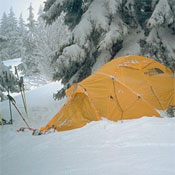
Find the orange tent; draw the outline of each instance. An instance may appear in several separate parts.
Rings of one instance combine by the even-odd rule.
[[[144,116],[155,116],[160,117],[160,111],[169,109],[169,105],[175,105],[175,79],[172,71],[161,64],[152,59],[140,56],[127,56],[114,59],[100,68],[97,72],[78,83],[71,86],[66,92],[67,98],[67,102],[45,127],[41,128],[41,130],[46,130],[53,128],[59,131],[68,130],[81,127],[85,125],[89,122],[99,120],[103,117],[114,121],[138,118]]]

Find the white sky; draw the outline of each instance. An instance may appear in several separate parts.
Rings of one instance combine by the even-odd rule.
[[[7,12],[5,13],[8,14],[10,10],[11,6],[12,7],[16,17],[18,19],[21,13],[22,13],[23,19],[26,21],[28,17],[28,9],[30,5],[31,2],[32,4],[33,10],[35,17],[36,20],[37,16],[38,10],[40,6],[40,4],[44,5],[43,1],[44,2],[47,0],[0,0],[0,19],[2,18],[3,12]]]

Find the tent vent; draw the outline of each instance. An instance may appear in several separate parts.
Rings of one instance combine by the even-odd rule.
[[[164,73],[161,69],[157,68],[152,68],[154,69],[149,69],[145,72],[143,73],[150,76],[154,76],[159,74],[163,74]]]

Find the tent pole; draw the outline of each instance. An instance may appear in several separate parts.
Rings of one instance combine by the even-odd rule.
[[[13,124],[13,118],[12,113],[11,102],[9,98],[9,103],[10,115],[10,124],[14,125]],[[9,88],[8,90],[8,95],[10,95]]]

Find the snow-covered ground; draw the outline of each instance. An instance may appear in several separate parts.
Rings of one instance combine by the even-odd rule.
[[[51,133],[46,135],[37,136],[33,136],[31,132],[27,131],[19,133],[15,130],[26,125],[24,123],[13,107],[13,114],[14,124],[0,127],[0,175],[87,175],[130,175],[175,175],[175,164],[174,160],[175,152],[175,118],[167,118],[145,117],[139,119],[123,121],[124,122],[114,122],[104,119],[97,122],[92,122],[82,128],[69,131]],[[61,86],[60,82],[53,83],[53,82],[27,92],[26,95],[29,114],[29,118],[25,117],[30,126],[38,129],[46,124],[61,107],[64,103],[65,99],[58,101],[53,100],[53,95]],[[4,119],[10,119],[8,101],[0,103],[0,111]],[[24,109],[22,104],[22,100],[20,96],[15,96],[16,103],[24,115]]]
[[[7,66],[13,67],[13,70],[14,70],[14,65],[15,66],[17,66],[22,63],[22,58],[17,58],[9,60],[5,60],[4,59],[3,64]],[[16,71],[14,71],[12,71],[14,72]]]

